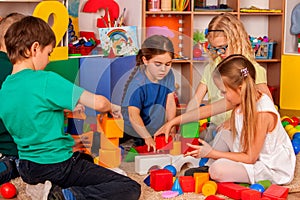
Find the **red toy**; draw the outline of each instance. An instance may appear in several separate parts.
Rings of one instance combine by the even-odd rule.
[[[169,136],[168,141],[168,143],[165,142],[165,135],[160,135],[155,138],[156,145],[156,149],[159,150],[169,150],[173,149],[173,145],[172,138],[173,137]]]
[[[289,189],[285,187],[273,184],[263,193],[262,197],[266,197],[270,199],[271,200],[284,200],[286,199],[288,195]]]
[[[179,182],[184,193],[189,192],[195,192],[195,179],[191,176],[180,176],[179,178]]]
[[[208,196],[204,199],[207,200],[226,200],[223,198],[219,197],[215,195],[212,195]]]
[[[230,182],[221,182],[223,183],[218,183],[217,186],[218,186],[217,193],[222,194],[228,197],[235,199],[241,199],[241,195],[242,191],[249,190],[250,190],[249,188]]]
[[[241,195],[241,199],[244,200],[261,200],[261,192],[260,192],[256,190],[245,190],[243,191],[242,191]]]
[[[17,190],[15,186],[11,183],[4,183],[1,187],[1,194],[3,198],[10,199],[16,196],[17,192]]]
[[[157,169],[159,170],[154,170],[150,172],[150,184],[151,188],[152,188],[156,191],[160,191],[171,190],[173,185],[173,176],[171,172],[169,170],[165,169]]]

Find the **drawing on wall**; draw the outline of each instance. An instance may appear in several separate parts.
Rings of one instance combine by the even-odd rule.
[[[138,53],[139,47],[138,49],[137,31],[137,27],[135,26],[125,26],[121,27],[101,28],[99,28],[99,33],[101,44],[102,49],[104,56],[108,56],[112,48],[112,50],[115,56],[120,56],[135,55]]]

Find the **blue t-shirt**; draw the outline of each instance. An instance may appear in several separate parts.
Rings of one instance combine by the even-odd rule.
[[[134,106],[140,109],[140,115],[148,131],[152,136],[165,122],[166,104],[167,96],[175,90],[175,80],[174,75],[172,70],[168,73],[166,77],[157,83],[153,83],[148,79],[143,70],[138,70],[134,77],[129,84],[124,100],[122,104],[122,112],[124,120],[125,127],[124,128],[124,132],[132,136],[139,137],[131,125],[128,114],[128,106]]]

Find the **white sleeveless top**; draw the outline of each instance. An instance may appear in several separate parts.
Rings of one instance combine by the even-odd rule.
[[[252,184],[257,182],[261,180],[270,180],[274,184],[285,184],[289,183],[293,180],[295,168],[296,158],[291,141],[289,137],[281,123],[279,114],[274,106],[273,101],[266,95],[264,93],[257,103],[257,112],[269,112],[277,114],[277,124],[272,132],[269,132],[266,137],[265,142],[262,149],[258,159],[255,164],[249,164],[241,163],[245,166],[250,180]],[[237,130],[237,136],[234,141],[233,148],[233,152],[240,152],[241,148],[240,143],[241,130],[242,130],[243,115],[238,111],[236,111],[235,123]]]

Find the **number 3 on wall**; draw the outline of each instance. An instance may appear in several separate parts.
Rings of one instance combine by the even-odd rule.
[[[51,61],[58,60],[67,60],[68,58],[68,47],[66,46],[58,46],[61,42],[68,28],[69,17],[67,9],[61,2],[57,1],[43,1],[37,5],[33,13],[33,16],[38,17],[42,19],[48,23],[49,18],[52,13],[53,15],[53,21],[52,30],[54,31],[56,38],[56,47],[54,48],[50,58]]]

